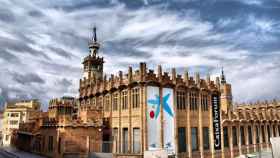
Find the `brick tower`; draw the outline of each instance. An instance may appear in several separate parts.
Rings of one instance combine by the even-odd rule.
[[[98,55],[98,51],[100,47],[100,45],[97,41],[96,31],[96,27],[94,27],[93,30],[93,36],[91,40],[89,42],[89,50],[90,54],[84,58],[83,63],[82,63],[84,66],[83,77],[87,79],[93,79],[94,81],[101,80],[102,80],[103,76],[103,66],[104,62],[103,57],[99,57]]]
[[[231,84],[229,84],[226,82],[226,78],[223,70],[222,68],[221,77],[220,76],[221,80],[221,87],[220,85],[221,91],[221,109],[227,113],[232,107],[232,95]]]

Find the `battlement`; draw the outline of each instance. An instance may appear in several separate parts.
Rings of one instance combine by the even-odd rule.
[[[280,108],[280,100],[273,99],[275,100],[269,100],[271,101],[266,100],[253,102],[247,103],[236,103],[234,107],[236,108],[234,109],[268,109],[278,107]]]
[[[65,97],[52,99],[49,101],[49,109],[55,107],[59,107],[57,106],[62,107],[73,107],[75,103],[75,98],[73,97],[67,97],[63,96]]]
[[[210,80],[210,75],[207,75],[207,79],[201,79],[199,73],[196,73],[194,77],[189,77],[188,71],[186,70],[183,76],[176,73],[176,69],[173,68],[171,73],[166,72],[162,72],[162,68],[159,64],[157,74],[154,70],[146,68],[146,63],[140,63],[139,69],[133,71],[132,67],[128,67],[128,71],[125,75],[122,70],[118,72],[118,75],[111,74],[108,79],[106,75],[104,75],[103,80],[97,80],[92,77],[87,79],[87,78],[80,79],[80,97],[83,97],[97,94],[98,93],[102,93],[105,91],[110,91],[110,90],[128,86],[133,86],[137,84],[158,85],[170,87],[183,86],[191,88],[198,88],[211,90],[215,90],[219,89],[220,85],[219,79],[215,82]]]

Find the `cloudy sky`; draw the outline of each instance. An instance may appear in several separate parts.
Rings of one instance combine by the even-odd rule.
[[[157,64],[162,64],[166,72],[175,66],[181,74],[184,68],[188,67],[190,73],[200,72],[203,77],[208,72],[214,77],[219,75],[222,65],[225,70],[228,82],[232,83],[234,102],[248,102],[252,101],[279,98],[280,90],[280,0],[135,0],[30,0],[26,1],[16,0],[1,0],[0,5],[0,97],[0,105],[5,100],[38,98],[47,106],[48,99],[65,95],[77,96],[78,92],[79,80],[82,74],[81,59],[88,54],[88,40],[90,39],[92,27],[96,24],[98,31],[98,39],[102,45],[100,53],[105,57],[105,73],[115,73],[119,70],[127,71],[129,65],[137,68],[139,62],[146,61],[150,69],[155,69]]]

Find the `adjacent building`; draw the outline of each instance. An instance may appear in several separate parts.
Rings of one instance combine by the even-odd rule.
[[[7,103],[5,106],[3,114],[2,130],[3,134],[3,145],[5,146],[9,146],[11,143],[11,138],[13,131],[17,130],[19,127],[20,123],[30,122],[29,121],[30,117],[39,112],[40,112],[40,107],[41,105],[39,101],[37,100],[23,100],[25,101],[11,102]]]
[[[64,157],[74,157],[84,155],[86,155],[91,152],[100,151],[102,142],[100,142],[101,138],[102,120],[96,112],[94,119],[88,120],[87,122],[83,122],[80,118],[76,118],[75,109],[77,105],[75,105],[77,102],[75,98],[71,97],[63,97],[61,98],[56,98],[49,101],[48,111],[39,113],[31,119],[28,123],[24,123],[20,124],[20,127],[16,133],[15,138],[13,142],[16,147],[23,150],[40,154],[49,157],[59,158]]]
[[[0,111],[0,143],[1,141],[0,146],[2,146],[3,142],[2,137],[3,139],[3,133],[2,135],[3,131],[2,132],[3,128],[3,111]]]

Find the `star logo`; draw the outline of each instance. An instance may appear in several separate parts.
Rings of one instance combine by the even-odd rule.
[[[147,105],[152,106],[156,106],[155,118],[157,119],[159,115],[160,111],[160,105],[161,107],[160,101],[160,97],[157,95],[155,95],[155,99],[149,99],[148,102],[149,104]],[[172,117],[173,117],[173,113],[168,103],[169,97],[170,97],[170,93],[169,93],[163,97],[163,106],[162,106],[164,111],[165,111]],[[152,118],[154,117],[151,117],[151,113],[150,112],[150,117]]]

